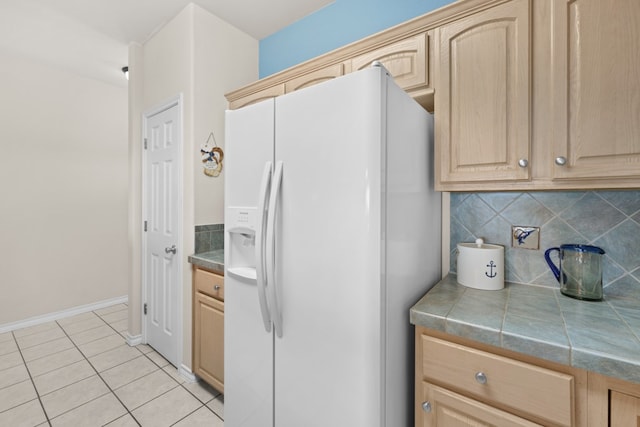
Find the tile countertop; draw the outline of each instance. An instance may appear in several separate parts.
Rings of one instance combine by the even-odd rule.
[[[201,267],[217,272],[224,275],[224,249],[219,249],[217,250],[195,254],[188,257],[188,261],[192,264]]]
[[[503,290],[487,291],[468,288],[458,284],[454,274],[449,274],[410,309],[410,319],[412,324],[424,327],[571,366],[640,384],[640,296],[637,291],[609,295],[605,287],[604,300],[599,302],[580,301],[560,294],[559,289],[511,283],[506,283]]]

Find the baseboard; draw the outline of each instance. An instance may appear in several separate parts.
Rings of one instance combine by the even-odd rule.
[[[83,313],[92,311],[118,304],[127,303],[128,301],[128,296],[118,297],[94,303],[75,307],[65,310],[51,313],[39,316],[32,317],[24,320],[4,324],[0,325],[0,333],[8,332],[18,329],[32,326],[53,321]]]
[[[181,364],[179,369],[178,370],[180,376],[190,383],[194,383],[198,380],[196,376],[193,373],[190,368],[189,368],[183,364]]]
[[[126,341],[128,345],[133,347],[137,345],[142,344],[142,336],[141,334],[137,335],[134,336],[129,334],[127,331],[126,336]]]

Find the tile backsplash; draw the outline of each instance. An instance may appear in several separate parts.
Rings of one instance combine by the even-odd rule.
[[[456,272],[456,245],[461,242],[472,242],[479,237],[488,242],[505,246],[505,280],[513,282],[558,287],[558,283],[544,260],[545,249],[563,244],[588,244],[602,247],[606,253],[603,264],[603,281],[606,293],[640,292],[640,190],[627,191],[501,192],[485,193],[451,193],[451,228],[450,243],[451,255],[450,272]],[[538,250],[511,248],[511,225],[540,227],[540,245]]]
[[[211,224],[207,225],[195,225],[195,253],[198,254],[224,248],[224,224]]]

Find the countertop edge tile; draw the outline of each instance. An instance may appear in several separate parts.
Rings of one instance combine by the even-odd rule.
[[[445,333],[445,321],[446,317],[432,314],[422,314],[417,312],[411,311],[410,316],[410,322],[415,325],[416,324],[420,324],[431,329],[440,331]]]
[[[502,332],[502,348],[529,355],[539,358],[566,365],[571,365],[571,349],[569,345],[563,345],[553,342],[542,341],[534,338],[506,332]]]
[[[482,325],[477,325],[456,319],[447,319],[445,332],[454,335],[460,336],[487,344],[501,347],[501,338],[499,330]]]
[[[572,366],[601,374],[607,376],[622,379],[640,384],[640,363],[636,360],[624,360],[613,356],[579,348],[573,348],[571,364]]]
[[[213,251],[195,254],[188,256],[188,262],[193,265],[205,268],[224,275],[224,249],[213,250]]]
[[[516,330],[505,330],[505,321],[498,329],[465,319],[456,318],[455,309],[466,289],[457,283],[455,274],[449,274],[432,288],[411,309],[410,319],[412,324],[442,331],[442,325],[444,321],[444,332],[471,340],[542,359],[590,371],[631,382],[640,383],[640,354],[633,353],[626,355],[612,354],[607,343],[602,343],[602,348],[588,349],[577,347],[571,342],[564,318],[564,306],[576,306],[577,300],[565,305],[560,302],[556,307],[562,320],[560,325],[549,329],[547,335],[545,328],[540,328],[540,323],[545,321],[531,322],[531,330],[527,330],[527,321],[520,324]],[[597,320],[592,302],[587,311],[578,315],[585,316],[586,324],[591,320]],[[531,286],[527,291],[548,293],[549,289]],[[495,316],[501,313],[495,313],[496,306],[487,307],[487,316]],[[509,292],[509,298],[518,298],[527,292]],[[618,315],[621,326],[620,330],[624,331],[628,328],[623,318]],[[531,285],[505,283],[505,287],[511,288]],[[509,313],[509,304],[507,303],[502,314],[504,319]],[[437,297],[432,299],[428,297],[432,291]],[[544,301],[544,299],[531,298],[532,304],[537,300]],[[473,308],[482,315],[482,308]],[[628,335],[623,335],[619,339],[627,339]],[[637,313],[640,319],[640,307]],[[450,294],[450,300],[445,296]],[[459,290],[452,288],[458,286]],[[559,295],[558,290],[553,291]],[[563,296],[557,298],[569,298]]]

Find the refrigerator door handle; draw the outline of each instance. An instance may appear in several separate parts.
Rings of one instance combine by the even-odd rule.
[[[276,164],[269,203],[267,223],[266,250],[266,258],[265,258],[268,281],[269,296],[270,298],[269,303],[275,330],[278,337],[282,337],[282,315],[278,299],[276,282],[275,277],[275,230],[277,214],[277,208],[280,195],[280,190],[283,172],[283,162],[279,160]]]
[[[261,182],[259,195],[257,224],[255,236],[256,281],[258,290],[258,298],[263,322],[266,332],[271,332],[271,321],[267,299],[266,291],[267,285],[267,278],[265,266],[265,230],[268,218],[267,212],[272,172],[272,162],[268,161],[265,165]]]

